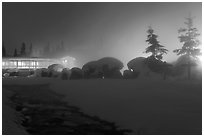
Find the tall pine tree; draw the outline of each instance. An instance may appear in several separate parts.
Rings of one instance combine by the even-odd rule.
[[[17,54],[17,49],[15,47],[14,54],[13,56],[15,57],[19,56]]]
[[[146,49],[145,53],[149,53],[153,54],[150,56],[158,60],[161,60],[163,58],[163,54],[167,54],[167,52],[168,50],[164,48],[164,46],[158,43],[160,42],[156,39],[159,37],[155,34],[154,35],[154,31],[150,26],[149,29],[147,31],[148,34],[146,42],[148,42],[148,43],[150,46],[146,48]]]
[[[26,45],[23,41],[21,48],[20,55],[22,56],[26,56]]]
[[[31,57],[32,56],[33,48],[32,44],[31,42],[29,49],[29,56]]]
[[[3,40],[2,47],[2,56],[5,57],[6,57],[6,49],[4,45],[4,41]]]
[[[160,44],[161,43],[157,40],[158,36],[154,33],[154,31],[150,26],[149,29],[147,31],[148,34],[146,42],[148,42],[149,45],[151,45],[147,47],[145,52],[147,53],[151,53],[150,57],[148,57],[145,61],[150,69],[154,72],[159,73],[161,73],[163,77],[164,81],[166,78],[166,76],[168,72],[170,65],[164,61],[162,61],[163,55],[163,54],[167,54],[168,50],[164,48],[164,46]]]
[[[188,79],[192,78],[191,77],[191,67],[193,66],[193,62],[192,64],[191,59],[196,59],[198,55],[199,57],[201,54],[201,49],[199,49],[200,42],[197,38],[200,34],[198,32],[197,28],[193,27],[193,19],[190,15],[187,19],[186,17],[186,22],[183,22],[187,25],[186,26],[185,28],[180,28],[178,31],[178,33],[181,35],[178,37],[180,41],[183,45],[182,48],[174,50],[175,53],[177,53],[177,55],[183,55],[187,56],[187,62],[186,66],[187,66]]]

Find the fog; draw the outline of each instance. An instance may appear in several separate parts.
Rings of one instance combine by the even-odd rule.
[[[31,42],[34,47],[41,47],[45,45],[49,42],[52,45],[56,45],[63,41],[67,51],[67,55],[72,56],[77,59],[78,66],[80,67],[85,63],[89,61],[94,60],[107,56],[111,56],[120,59],[125,65],[130,60],[136,57],[143,56],[149,56],[143,53],[148,45],[145,41],[146,39],[148,26],[152,26],[158,36],[158,39],[169,51],[168,55],[164,55],[164,59],[169,62],[173,61],[178,57],[171,51],[182,46],[178,38],[178,29],[184,26],[185,17],[188,17],[189,13],[193,16],[195,16],[194,21],[194,26],[198,28],[198,29],[201,34],[201,19],[202,3],[3,3],[3,40],[8,53],[13,54],[14,48],[20,49],[22,42],[24,42],[29,46]]]

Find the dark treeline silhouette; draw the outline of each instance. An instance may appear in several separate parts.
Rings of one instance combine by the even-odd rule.
[[[2,56],[5,57],[6,57],[6,49],[4,45],[4,40],[2,43]]]
[[[11,55],[6,52],[6,47],[4,43],[4,40],[2,43],[2,57],[51,57],[61,55],[61,54],[65,54],[66,52],[66,50],[64,46],[64,42],[62,40],[61,43],[53,46],[50,45],[48,41],[48,44],[46,45],[41,47],[37,47],[33,46],[32,42],[30,43],[22,42],[20,49],[15,48],[13,52],[13,54],[11,54]]]

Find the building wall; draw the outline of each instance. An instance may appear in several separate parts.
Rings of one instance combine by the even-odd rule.
[[[67,56],[69,57],[66,57],[58,59],[39,58],[3,58],[2,61],[2,69],[33,69],[42,68],[46,68],[50,65],[55,64],[60,64],[64,66],[65,67],[70,68],[74,67],[74,63],[75,59],[71,57]]]
[[[2,68],[5,69],[15,69],[13,68],[20,69],[33,69],[42,68],[46,68],[50,65],[55,63],[55,61],[54,60],[46,59],[29,59],[23,58],[25,59],[20,58],[22,59],[3,59],[2,62]]]

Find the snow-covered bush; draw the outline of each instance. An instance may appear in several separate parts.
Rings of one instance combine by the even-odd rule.
[[[97,61],[92,61],[85,64],[82,68],[82,69],[84,72],[85,78],[122,78],[122,73],[121,75],[120,71],[123,67],[123,63],[119,60],[115,58],[111,57],[105,57],[101,59],[100,59]]]
[[[124,67],[122,62],[119,60],[115,58],[111,57],[105,57],[103,58],[98,60],[97,63],[101,70],[102,69],[105,67],[107,70],[120,70]]]
[[[40,69],[36,69],[34,72],[34,77],[41,77],[42,70]]]
[[[84,71],[83,73],[82,69],[75,67],[71,69],[71,74],[70,79],[82,79],[84,76]]]
[[[163,72],[163,68],[164,62],[160,60],[158,60],[152,56],[151,56],[147,58],[146,57],[145,62],[149,68],[152,72],[161,73]]]
[[[123,77],[120,71],[118,70],[115,71],[114,70],[109,78],[116,79],[122,79]]]
[[[64,68],[64,66],[60,64],[53,64],[49,66],[48,67],[49,72],[48,76],[51,77],[55,77],[55,78],[60,76],[62,71]]]
[[[134,71],[128,70],[124,70],[123,73],[123,78],[126,79],[134,79],[138,77],[140,73],[141,72],[136,71],[132,70]]]
[[[129,77],[131,73],[131,76],[132,74],[131,78],[138,77],[138,76],[143,77],[150,76],[148,75],[152,72],[151,71],[145,63],[146,58],[142,57],[137,57],[139,58],[135,58],[129,61],[127,64],[129,71],[130,72],[126,71],[125,74],[125,78],[126,76]],[[133,73],[134,71],[134,75]]]
[[[41,77],[48,77],[49,75],[49,70],[45,68],[42,68],[41,71]]]
[[[11,72],[10,71],[9,76],[19,76],[19,72]]]
[[[89,78],[87,79],[91,78],[102,78],[102,76],[100,77],[100,73],[98,69],[98,65],[97,61],[93,61],[89,62],[83,65],[82,70],[84,74],[84,78]]]
[[[62,71],[64,68],[64,66],[60,64],[53,64],[49,66],[48,65],[48,70],[52,72],[53,71],[58,72],[62,72]]]
[[[64,80],[68,80],[69,79],[71,74],[71,70],[67,69],[69,68],[64,68],[61,73],[61,79]]]
[[[123,73],[123,78],[126,79],[132,79],[132,72],[129,70],[124,70]]]
[[[172,68],[171,71],[172,76],[177,77],[183,78],[187,78],[187,73],[188,75],[187,69],[188,57],[184,55],[182,56],[181,56],[177,59]],[[202,78],[202,63],[198,60],[197,60],[194,58],[190,58],[191,68],[191,78]]]

